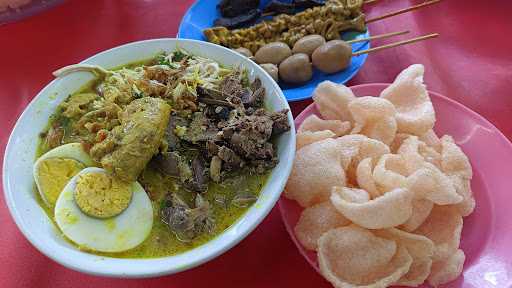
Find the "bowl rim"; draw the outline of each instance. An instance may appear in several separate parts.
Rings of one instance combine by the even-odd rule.
[[[36,100],[44,95],[48,89],[62,79],[55,79],[51,81],[37,93],[21,113],[11,131],[5,150],[2,171],[2,182],[4,195],[9,212],[15,223],[26,239],[38,250],[52,260],[70,269],[91,275],[122,278],[141,278],[154,277],[173,274],[196,267],[226,252],[241,241],[259,225],[275,206],[284,188],[291,171],[295,153],[295,130],[294,121],[289,104],[280,88],[260,66],[245,59],[237,53],[224,47],[208,42],[190,39],[166,38],[158,38],[131,42],[101,51],[79,62],[84,63],[94,60],[98,57],[114,53],[119,49],[135,46],[143,46],[149,43],[158,42],[168,42],[172,48],[174,43],[180,43],[189,42],[201,46],[219,49],[222,54],[229,54],[245,63],[246,68],[259,71],[259,77],[270,78],[272,93],[266,92],[271,97],[277,97],[286,110],[288,108],[288,121],[291,128],[287,135],[288,146],[283,146],[285,155],[289,161],[285,162],[282,168],[281,177],[276,177],[278,186],[269,186],[270,192],[258,209],[249,209],[239,218],[225,230],[207,242],[194,248],[175,255],[156,258],[122,258],[104,257],[74,249],[85,257],[99,257],[125,265],[140,264],[139,270],[121,271],[113,269],[103,271],[94,266],[84,266],[80,265],[83,261],[57,255],[50,245],[45,244],[43,240],[37,239],[37,234],[32,232],[29,226],[23,220],[24,214],[17,206],[13,199],[13,192],[9,183],[10,174],[8,160],[10,154],[16,153],[14,145],[14,136],[19,133],[21,120],[29,116],[29,108],[35,105]],[[178,265],[166,265],[165,260],[170,262],[173,258],[182,256],[201,248],[231,231],[244,218],[252,214],[252,221],[241,227],[226,241],[221,241],[203,254],[199,259],[191,260],[184,257],[185,261]],[[278,170],[272,170],[271,176]],[[152,262],[161,264],[153,266]]]

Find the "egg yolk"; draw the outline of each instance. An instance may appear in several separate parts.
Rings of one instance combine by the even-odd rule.
[[[115,216],[119,214],[127,208],[132,198],[132,187],[131,183],[127,183],[109,175],[104,173],[86,173],[79,176],[77,180],[74,197],[79,208],[86,214],[93,217],[102,218],[107,218]]]
[[[57,158],[50,158],[41,161],[37,170],[38,174],[39,189],[45,201],[50,207],[54,207],[55,204],[61,192],[70,179],[80,171],[86,167],[83,164],[73,159]]]

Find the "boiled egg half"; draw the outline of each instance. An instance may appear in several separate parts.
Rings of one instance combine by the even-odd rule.
[[[63,188],[73,176],[86,167],[94,166],[96,164],[92,159],[83,149],[81,143],[69,143],[55,148],[42,155],[34,164],[33,171],[34,179],[38,190],[43,200],[49,207],[53,208]]]
[[[153,222],[153,214],[152,203],[143,188],[138,182],[126,183],[112,176],[104,168],[90,167],[82,170],[71,178],[60,194],[56,202],[54,211],[56,223],[65,236],[74,242],[82,249],[103,252],[119,252],[131,249],[142,243],[150,233]]]

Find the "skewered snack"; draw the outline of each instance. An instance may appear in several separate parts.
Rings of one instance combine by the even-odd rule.
[[[297,84],[305,83],[311,79],[313,74],[312,66],[309,58],[307,54],[301,53],[297,53],[287,58],[279,64],[279,75],[282,80],[288,83]]]
[[[322,35],[327,40],[340,39],[340,32],[353,29],[362,32],[366,30],[365,15],[361,12],[362,0],[347,1],[348,5],[343,0],[327,0],[325,5],[307,9],[294,15],[281,14],[268,21],[264,21],[248,28],[229,30],[225,27],[214,27],[206,29],[203,32],[208,41],[217,44],[232,48],[244,47],[250,50],[254,53],[261,47],[266,44],[272,42],[283,42],[292,46],[301,38],[307,35],[314,34]]]
[[[253,53],[249,50],[243,47],[242,47],[235,49],[235,51],[249,58],[253,56]]]
[[[315,49],[322,45],[326,43],[325,38],[320,35],[316,34],[311,34],[313,35],[308,35],[298,40],[294,45],[292,51],[294,53],[304,53],[311,57],[312,54]]]
[[[280,13],[288,14],[293,14],[298,12],[297,9],[305,9],[324,5],[326,1],[324,0],[295,0],[291,3],[284,2],[276,0],[273,0],[264,8],[263,13],[268,15],[273,14],[282,14]]]
[[[374,0],[327,0],[324,6],[311,8],[292,16],[283,14],[277,16],[271,21],[263,22],[248,28],[243,29],[229,30],[224,27],[214,27],[203,31],[209,41],[242,51],[246,54],[254,53],[256,57],[250,57],[270,73],[275,80],[279,79],[285,82],[297,85],[309,81],[312,77],[312,66],[327,74],[340,72],[350,65],[352,57],[367,53],[436,37],[439,34],[431,34],[353,53],[350,44],[359,42],[386,38],[407,33],[410,31],[395,32],[347,41],[340,40],[340,32],[353,29],[362,31],[366,29],[365,24],[422,8],[440,2],[440,0],[432,0],[369,19],[365,19],[365,15],[361,11],[361,5],[374,2]],[[293,1],[292,5],[299,5],[297,1]]]
[[[321,71],[325,73],[332,73],[340,71],[346,68],[350,63],[352,55],[352,49],[351,45],[342,40],[331,40],[320,46],[312,52],[312,61],[314,66]]]
[[[292,52],[290,48],[286,43],[278,42],[273,42],[265,45],[258,50],[255,54],[255,61],[260,64],[269,63],[275,64],[277,65],[281,63],[285,59],[292,55]]]
[[[260,3],[260,0],[221,0],[217,7],[223,17],[235,17],[243,14],[250,10],[257,9]]]
[[[377,47],[359,51],[353,53],[350,44],[354,42],[339,40],[332,40],[317,48],[312,55],[312,61],[315,68],[325,73],[335,73],[346,69],[350,64],[352,57],[385,49],[400,46],[436,37],[440,34],[435,33],[422,36]],[[403,34],[408,30],[403,32],[399,32],[391,33],[374,37],[373,39],[383,38]],[[365,40],[371,40],[371,36]]]
[[[222,17],[215,20],[214,23],[215,26],[221,26],[232,29],[241,27],[247,24],[252,23],[261,17],[261,11],[258,9],[253,9],[243,14],[230,18],[228,17]]]
[[[296,13],[295,3],[290,3],[278,1],[277,0],[273,0],[264,8],[263,13],[267,15],[274,14],[292,14]]]
[[[277,82],[279,78],[278,73],[278,66],[274,64],[270,63],[266,63],[264,64],[260,64],[261,67]]]
[[[353,52],[350,44],[357,42],[366,41],[377,39],[381,39],[408,33],[410,31],[399,31],[365,38],[348,41],[338,40],[331,40],[317,47],[312,54],[311,63],[308,54],[299,52],[287,57],[280,61],[278,72],[280,80],[292,84],[301,84],[309,81],[312,77],[312,67],[314,67],[322,72],[327,74],[339,72],[347,68],[350,64],[352,57],[381,50],[437,37],[436,33],[396,42],[389,44],[361,51]],[[258,50],[257,54],[268,45],[276,43],[270,43]],[[269,55],[275,55],[278,54],[274,52]],[[321,36],[317,35],[325,42]]]

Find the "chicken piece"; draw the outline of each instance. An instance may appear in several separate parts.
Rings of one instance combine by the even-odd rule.
[[[135,181],[140,173],[151,159],[157,152],[162,142],[169,119],[171,107],[164,100],[157,98],[144,97],[133,101],[120,113],[119,118],[121,125],[114,127],[103,141],[96,144],[91,148],[90,153],[91,157],[102,164],[103,168],[117,176],[122,180],[129,182]]]
[[[61,104],[63,110],[62,114],[66,117],[71,118],[75,118],[81,116],[87,112],[88,105],[98,98],[98,95],[93,93],[79,93],[70,96],[65,102]]]

